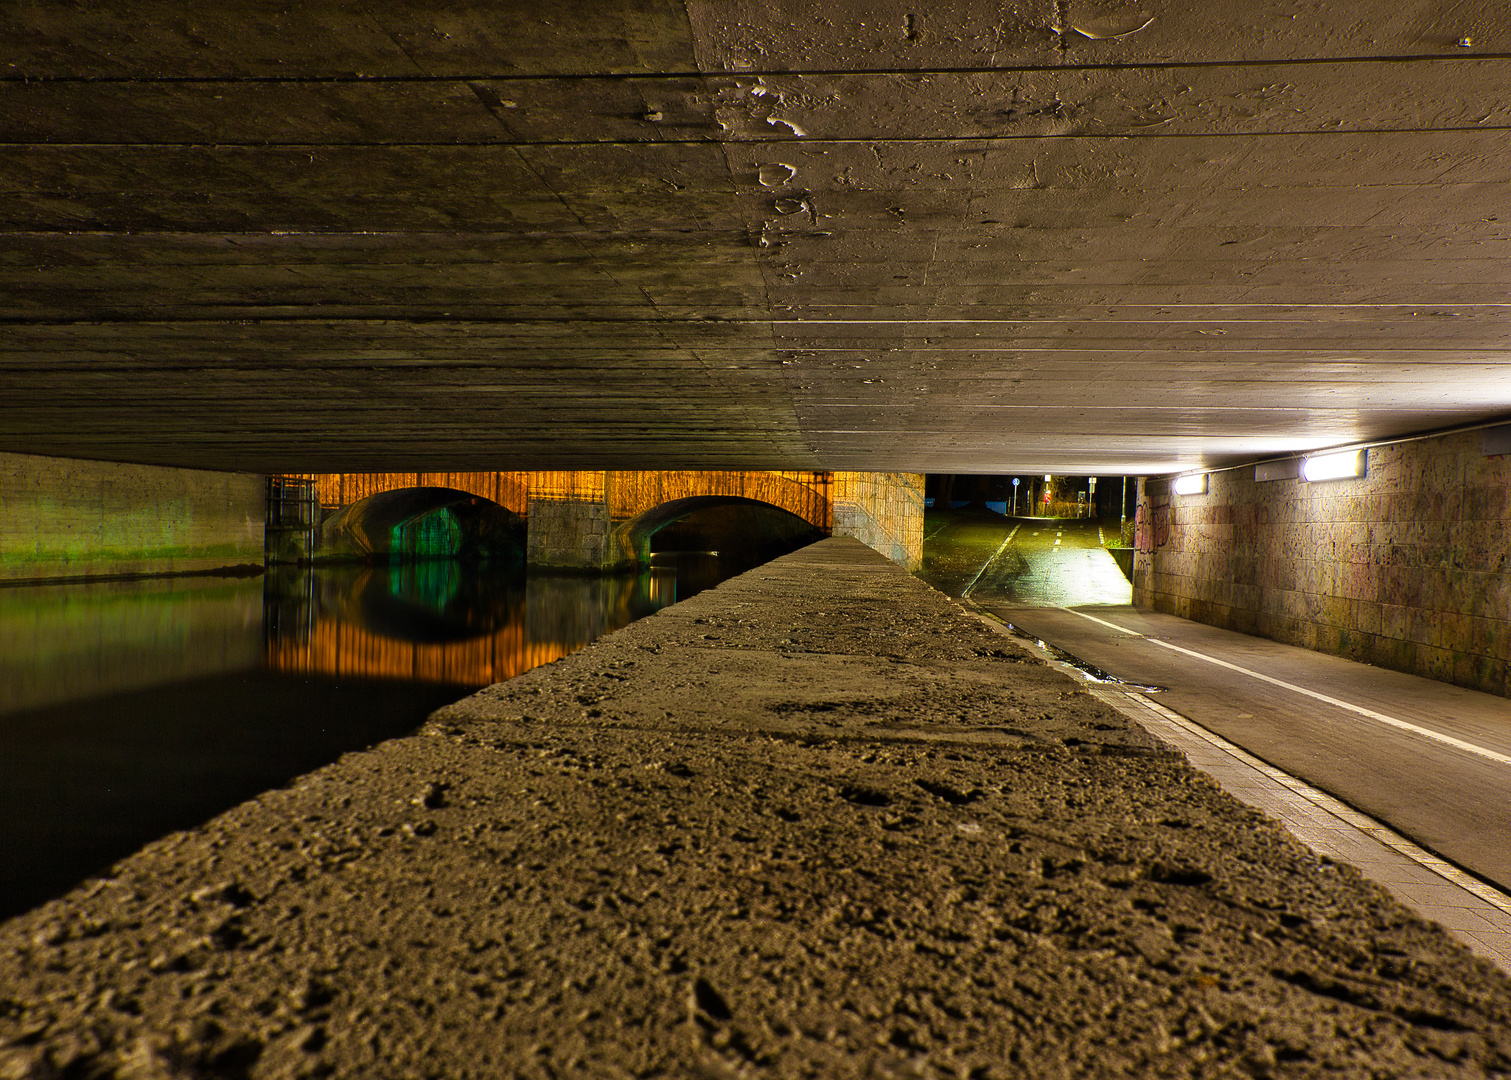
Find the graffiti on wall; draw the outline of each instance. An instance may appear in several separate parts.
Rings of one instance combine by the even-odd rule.
[[[1167,498],[1163,501],[1153,502],[1147,505],[1141,502],[1136,508],[1135,517],[1135,547],[1138,552],[1149,553],[1168,544],[1171,530],[1171,505]]]

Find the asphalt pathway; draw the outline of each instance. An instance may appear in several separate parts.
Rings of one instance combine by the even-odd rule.
[[[1501,698],[1132,607],[1129,586],[1101,545],[1107,529],[1094,521],[1014,519],[958,511],[936,517],[926,530],[925,578],[938,589],[962,596],[1021,631],[1130,686],[1159,686],[1152,699],[1253,754],[1394,828],[1417,843],[1504,889],[1511,889],[1511,703]]]

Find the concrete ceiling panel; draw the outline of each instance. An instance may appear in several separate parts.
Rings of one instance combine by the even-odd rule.
[[[279,0],[243,0],[187,6],[179,0],[136,0],[128,7],[90,6],[34,1],[9,3],[0,18],[0,64],[36,77],[149,78],[384,77],[590,74],[697,70],[683,6],[673,0],[629,0],[623,3],[590,4],[577,0],[472,0],[444,3],[433,0],[387,0],[381,5],[355,5],[338,0],[310,0],[293,6]]]
[[[828,5],[722,0],[449,4],[401,0],[364,11],[339,4],[157,3],[121,13],[23,2],[0,14],[0,227],[0,450],[275,471],[588,467],[833,468],[971,471],[1160,471],[1511,415],[1510,46],[1501,4],[1201,5],[1190,0]]]

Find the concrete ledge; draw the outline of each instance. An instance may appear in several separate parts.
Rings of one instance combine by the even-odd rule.
[[[804,549],[616,633],[580,653],[442,710],[419,734],[359,753],[131,857],[111,875],[0,929],[0,1076],[98,1075],[393,1076],[951,1076],[1180,1075],[1479,1076],[1511,1065],[1511,982],[1349,869],[1318,858],[1104,704],[856,541],[835,538]]]

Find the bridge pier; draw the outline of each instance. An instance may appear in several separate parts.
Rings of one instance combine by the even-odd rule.
[[[923,474],[840,472],[834,474],[833,535],[854,537],[909,571],[917,571],[922,565],[924,478]]]
[[[608,572],[632,569],[636,560],[622,542],[605,500],[579,499],[530,498],[527,511],[527,564],[538,569]]]

